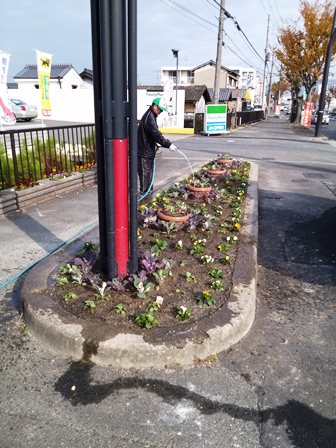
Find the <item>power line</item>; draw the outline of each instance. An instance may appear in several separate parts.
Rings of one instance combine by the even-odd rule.
[[[283,23],[283,19],[282,18],[278,7],[278,3],[277,0],[275,0],[275,3],[276,9],[281,21],[281,23]]]
[[[267,2],[269,6],[271,13],[277,23],[277,26],[280,27],[280,22],[279,24],[278,20],[273,11],[273,9],[271,5],[269,0],[267,0]]]
[[[255,69],[258,74],[262,75],[262,72],[255,66],[249,62],[248,62],[244,59],[239,56],[229,45],[225,43],[224,46],[226,48],[232,52],[235,56],[243,62],[249,67],[251,66]]]
[[[236,19],[224,8],[223,8],[225,16],[233,20],[237,28],[243,35],[253,50],[262,61],[264,62],[264,60],[257,51],[244,32],[241,28]],[[212,0],[218,5],[221,9],[221,5],[216,1],[218,0]]]
[[[207,29],[209,29],[209,27],[204,25],[197,20],[197,19],[202,20],[209,24],[217,29],[218,26],[207,20],[202,18],[202,17],[180,4],[176,1],[172,0],[164,0],[166,1],[161,0],[164,4],[185,17],[189,18],[191,17],[188,16],[192,16],[191,19],[193,20],[200,25]],[[255,66],[249,62],[246,62],[246,57],[229,36],[225,33],[226,36],[242,55],[245,59],[245,60],[237,55],[237,53],[233,53],[242,60],[246,64],[255,68],[256,70],[256,66]],[[209,2],[214,8],[218,9],[208,0],[205,1]],[[179,8],[183,11],[181,11],[176,8]],[[172,3],[174,6],[170,4],[168,3]],[[251,49],[250,48],[249,45],[247,48]],[[246,43],[245,39],[244,42]]]
[[[209,0],[205,0],[206,2],[212,6],[214,7],[212,8],[215,8],[217,10],[216,6]]]
[[[166,0],[168,1],[184,11],[191,15],[208,24],[217,28],[217,25],[214,24],[206,19],[205,19],[179,3],[177,1],[173,0]]]
[[[237,53],[233,53],[246,64],[249,66],[253,67],[258,73],[260,69],[255,65],[250,62],[247,62],[246,59],[248,59],[237,46],[236,44],[230,37],[226,32],[225,35],[225,36],[237,50],[239,53],[240,51],[241,56],[240,57]],[[228,49],[233,52],[233,50],[227,46]],[[224,45],[225,47],[225,42]],[[244,57],[241,57],[242,56]]]
[[[191,18],[185,13],[184,13],[171,5],[163,0],[161,0],[161,2],[175,11],[180,14],[189,19]],[[210,27],[206,26],[202,23],[193,19],[194,22],[208,30],[213,31]],[[210,21],[209,23],[210,25],[216,28],[217,28],[217,25],[213,24]],[[171,0],[165,0],[168,2]],[[200,17],[200,19],[201,19],[203,20],[204,19]],[[189,14],[190,16],[190,13]]]

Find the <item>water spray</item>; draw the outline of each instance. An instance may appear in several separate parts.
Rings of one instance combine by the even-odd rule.
[[[151,181],[149,186],[145,193],[144,193],[138,198],[138,202],[142,201],[150,192],[154,181],[155,173],[155,159],[154,157],[153,168],[153,172]],[[194,172],[194,171],[189,159],[188,158],[183,152],[177,149],[176,151],[184,157],[187,161],[189,165],[191,172],[193,180],[193,182],[195,181]]]

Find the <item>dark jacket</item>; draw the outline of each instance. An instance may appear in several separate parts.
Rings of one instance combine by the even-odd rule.
[[[161,133],[158,128],[156,120],[156,116],[151,107],[145,112],[139,124],[138,129],[138,156],[145,158],[154,158],[157,148],[157,143],[164,147],[168,148],[171,144],[170,140],[166,139]]]

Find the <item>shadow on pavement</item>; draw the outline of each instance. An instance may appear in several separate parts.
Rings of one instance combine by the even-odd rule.
[[[85,363],[78,361],[71,364],[68,370],[57,381],[54,386],[55,391],[59,393],[74,406],[83,405],[97,404],[109,396],[127,389],[142,389],[149,393],[153,393],[159,396],[167,403],[172,406],[176,405],[182,400],[189,400],[201,414],[206,415],[225,413],[231,417],[246,421],[253,422],[257,425],[272,421],[275,426],[285,425],[288,438],[296,448],[314,448],[318,447],[333,448],[336,438],[336,421],[323,416],[304,404],[294,400],[289,400],[283,405],[263,410],[251,409],[210,399],[181,386],[172,384],[167,381],[146,378],[132,377],[125,377],[119,378],[107,384],[96,384],[90,385],[90,371],[93,366],[93,363]]]
[[[336,250],[335,228],[336,222],[336,209],[334,200],[295,193],[259,190],[259,230],[258,263],[265,268],[271,269],[294,279],[315,284],[335,284]]]
[[[6,218],[10,221],[17,227],[27,235],[34,241],[42,248],[47,251],[64,242],[62,240],[53,234],[53,233],[40,223],[29,215],[23,213],[21,214],[10,215]]]

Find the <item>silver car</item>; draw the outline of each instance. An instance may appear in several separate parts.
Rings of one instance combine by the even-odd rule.
[[[28,121],[38,117],[38,112],[36,106],[30,105],[18,99],[10,99],[11,103],[11,107],[12,111],[16,117],[17,120],[21,120]]]

